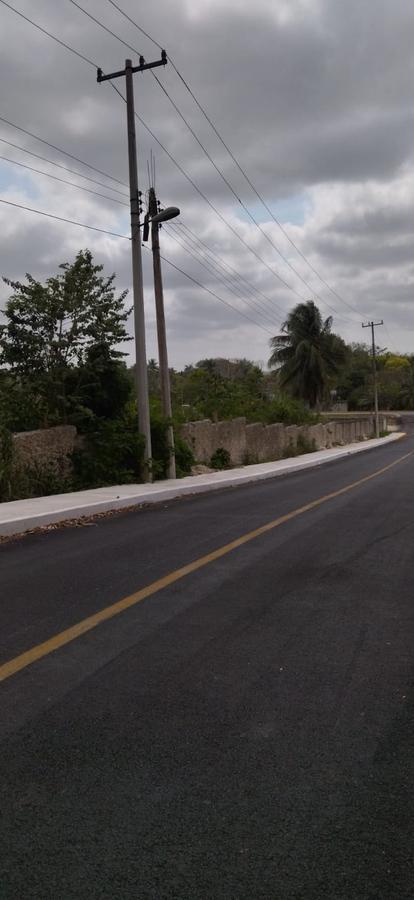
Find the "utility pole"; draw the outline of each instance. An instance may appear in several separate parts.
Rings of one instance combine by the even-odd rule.
[[[136,386],[139,428],[144,437],[144,481],[152,481],[151,464],[151,440],[145,331],[145,319],[140,228],[140,194],[138,188],[138,175],[136,141],[133,78],[134,72],[139,72],[166,64],[167,58],[165,51],[161,52],[161,60],[146,64],[144,58],[140,57],[138,66],[132,66],[131,60],[126,60],[124,69],[105,76],[101,69],[97,69],[97,81],[100,82],[125,76],[127,117],[130,195],[132,267],[133,281],[134,324],[136,360]]]
[[[158,213],[158,206],[154,186],[149,188],[148,207],[148,217],[151,221],[151,230],[153,265],[157,328],[162,405],[164,417],[170,421],[167,432],[167,437],[169,453],[168,472],[168,477],[172,479],[176,478],[176,468],[174,450],[174,437],[173,428],[171,423],[172,415],[170,379],[169,371],[163,291],[162,273],[161,266],[159,239],[159,224],[155,218]]]
[[[380,435],[379,422],[378,393],[378,381],[377,374],[376,355],[375,332],[375,328],[384,325],[383,320],[377,322],[373,321],[361,324],[363,328],[371,327],[372,343],[373,376],[374,382],[374,404],[376,437],[379,438]]]

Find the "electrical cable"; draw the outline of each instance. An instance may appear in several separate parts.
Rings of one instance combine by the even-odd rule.
[[[250,322],[265,331],[273,337],[273,333],[259,323],[252,319],[242,311],[238,309],[207,287],[186,272],[166,257],[160,254],[161,259],[177,271],[184,275],[188,279],[200,288],[214,297],[233,311],[237,312],[241,316],[242,316]],[[149,248],[145,247],[150,253]]]
[[[232,266],[220,256],[207,244],[188,227],[189,226],[181,221],[180,222],[172,223],[171,224],[178,228],[183,229],[189,234],[195,242],[203,246],[209,254],[220,261],[222,265],[230,271],[236,279],[247,285],[253,291],[258,294],[266,301],[270,303],[274,303],[273,299],[265,294],[245,276],[241,276],[233,266]],[[281,314],[285,315],[282,310],[275,305]]]
[[[27,154],[76,176],[84,179],[92,183],[110,190],[124,197],[130,196],[126,192],[122,192],[115,188],[102,182],[92,178],[76,170],[71,169],[49,158],[36,153],[13,142],[9,141],[4,138],[0,137],[0,142],[20,151]]]
[[[174,241],[200,265],[215,276],[225,287],[226,289],[231,291],[238,299],[250,308],[257,315],[261,315],[267,319],[267,324],[279,328],[281,323],[279,321],[275,322],[267,312],[253,306],[253,300],[250,302],[242,297],[236,289],[229,286],[221,275],[212,266],[198,258],[196,254],[186,244],[181,242],[178,238],[169,231],[168,234],[170,239]]]
[[[221,170],[217,165],[212,157],[165,87],[155,73],[151,71],[153,77],[163,92],[167,97],[173,107],[190,132],[205,155],[234,197],[241,206],[250,219],[278,254],[282,260],[314,295],[323,303],[324,302],[311,287],[298,271],[284,255],[263,228],[239,196],[229,181]],[[76,0],[70,0],[68,1],[83,13],[96,24],[130,50],[139,56],[142,56],[139,50],[127,42],[80,5]],[[326,304],[331,311],[337,314],[336,310]]]
[[[75,54],[84,61],[96,67],[94,63],[80,52],[71,47],[63,41],[52,34],[43,27],[36,23],[20,11],[4,0],[0,0],[3,5],[47,36],[51,38],[65,48]]]
[[[266,266],[269,270],[287,289],[292,291],[299,299],[306,302],[306,299],[287,282],[248,244],[211,202],[162,143],[156,136],[140,116],[135,111],[135,116],[137,119],[166,154],[178,169],[215,213],[243,244],[262,264]],[[36,28],[61,45],[60,39],[44,29],[36,23],[24,16],[21,16]],[[84,56],[67,44],[62,44],[65,48],[76,55],[81,57],[87,63],[95,68],[96,64],[91,60]],[[54,145],[40,138],[36,138],[51,147],[80,162],[82,162],[78,157],[61,150]],[[123,185],[124,183],[87,164],[85,165]],[[126,102],[126,99],[112,81],[110,83],[114,91]],[[18,11],[4,0],[0,0],[0,3],[6,4],[8,8],[20,15]],[[19,127],[20,130],[35,137],[37,137],[24,129]],[[7,119],[0,117],[0,121],[10,124]]]
[[[73,183],[36,169],[19,162],[0,155],[0,159],[12,164],[20,166],[38,174],[46,176],[65,184],[86,192],[115,202],[128,207],[128,204],[114,198],[108,197],[100,193],[78,185],[73,184]],[[223,284],[237,296],[247,305],[251,305],[248,301],[241,297],[239,292],[233,287],[227,285],[223,277],[212,265],[208,266],[200,260],[191,250],[172,235],[169,236],[174,240],[205,268],[221,280]],[[254,311],[267,317],[269,324],[280,326],[280,320],[276,323],[272,321],[271,317],[267,311],[260,308],[256,310],[254,307]]]
[[[13,128],[29,136],[73,160],[80,163],[90,169],[124,187],[128,187],[127,183],[120,180],[100,169],[74,155],[30,131],[14,123],[2,116],[0,116],[0,121]],[[4,0],[0,0],[0,3],[5,1]],[[114,188],[110,188],[111,190],[115,190]]]
[[[33,167],[25,164],[16,160],[11,159],[0,154],[0,159],[10,164],[24,168],[39,175],[47,177],[56,181],[75,188],[79,190],[119,204],[129,208],[129,204],[117,199],[85,187],[81,185],[78,185],[54,175],[50,173],[44,172]]]
[[[247,174],[211,119],[187,82],[180,72],[173,59],[169,54],[168,58],[169,62],[184,86],[211,127],[225,149],[257,197],[281,231],[300,256],[324,285],[336,298],[359,316],[361,315],[358,310],[350,304],[333,288],[329,284],[303,253],[277,218]],[[118,5],[114,0],[107,0],[113,7],[133,25],[137,28],[137,30],[151,41],[161,50],[162,46]]]
[[[209,161],[246,214],[272,247],[278,254],[281,259],[312,294],[336,316],[347,322],[347,317],[342,315],[323,298],[317,292],[303,277],[298,270],[283,253],[268,234],[236,192],[231,184],[212,157],[165,87],[155,73],[151,71],[152,75],[195,140]],[[81,6],[76,0],[69,0],[73,5],[96,24],[130,50],[140,56],[142,55],[138,49],[127,42]],[[273,273],[280,277],[274,269]],[[349,319],[354,325],[353,320]]]
[[[169,222],[169,228],[173,228],[175,233],[178,232],[182,240],[189,243],[191,249],[205,260],[218,271],[221,279],[224,279],[231,284],[233,290],[236,289],[238,297],[241,293],[249,299],[254,299],[254,301],[266,315],[271,315],[272,310],[269,311],[268,304],[274,302],[269,298],[264,298],[268,301],[266,304],[256,296],[259,292],[256,290],[255,286],[244,281],[242,277],[227,271],[230,267],[219,257],[209,251],[204,249],[203,242],[198,241],[185,231],[182,223]],[[273,304],[278,311],[283,319],[287,314],[282,309]]]
[[[291,285],[282,278],[278,272],[274,269],[251,247],[244,240],[241,236],[208,199],[191,178],[174,158],[137,113],[135,113],[136,117],[186,178],[225,224],[235,235],[269,270],[280,282],[302,300],[306,302],[305,298]],[[5,0],[0,0],[1,3],[21,17],[34,27],[96,69],[98,64],[91,60],[21,13]],[[41,139],[37,138],[57,150],[96,171],[120,184],[126,184],[102,171],[82,162],[78,157],[61,150],[54,145]],[[119,40],[124,41],[85,10],[74,0],[69,1],[95,22]],[[126,103],[126,99],[111,81],[111,86]],[[9,124],[8,120],[0,116],[0,120]],[[24,129],[20,128],[23,132],[36,137]],[[340,317],[336,310],[332,310],[336,316]],[[134,50],[131,45],[127,45],[130,49]],[[322,301],[330,308],[326,301]]]
[[[74,225],[105,234],[125,239],[130,240],[128,236],[79,222],[30,207],[0,198],[0,203],[27,211],[65,223]],[[225,305],[255,325],[273,336],[271,332],[259,323],[252,319],[240,310],[233,306],[218,295],[213,291],[206,287],[166,257],[161,256],[162,260],[174,268],[199,287],[216,298]]]
[[[62,217],[43,211],[1,198],[0,199],[0,203],[27,211],[62,222],[78,226],[112,236],[130,240],[128,236],[83,223],[63,217]]]
[[[297,296],[301,300],[306,302],[306,298],[280,276],[278,272],[269,265],[244,239],[197,185],[191,177],[177,161],[137,112],[134,113],[136,118],[166,154],[176,167],[197,192],[210,207],[216,215],[247,249],[289,290]],[[126,98],[113,82],[110,82],[111,86],[126,104]]]

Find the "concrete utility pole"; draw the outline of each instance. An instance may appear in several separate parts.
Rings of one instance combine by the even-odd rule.
[[[158,206],[154,187],[150,187],[148,202],[148,215],[151,221],[151,229],[153,264],[155,301],[156,307],[157,330],[161,391],[163,415],[171,421],[172,416],[171,395],[166,332],[161,264],[159,240],[159,225],[156,219],[158,212]],[[168,478],[176,479],[176,470],[174,450],[174,436],[172,424],[168,425],[167,438],[169,450]]]
[[[378,382],[377,373],[376,356],[375,333],[375,328],[384,325],[383,320],[376,322],[372,321],[361,325],[364,328],[371,327],[372,341],[372,352],[373,368],[374,390],[374,400],[375,422],[376,437],[379,438],[380,435],[379,422],[378,393]]]
[[[167,64],[166,52],[162,51],[160,60],[146,64],[144,58],[140,57],[138,66],[132,66],[131,60],[125,60],[125,69],[105,76],[101,69],[97,69],[97,81],[100,82],[125,76],[127,116],[130,193],[132,262],[133,282],[134,320],[136,360],[136,386],[139,428],[144,437],[144,481],[152,481],[151,464],[151,440],[145,331],[145,319],[143,285],[140,224],[140,194],[138,188],[138,177],[133,80],[133,73]]]

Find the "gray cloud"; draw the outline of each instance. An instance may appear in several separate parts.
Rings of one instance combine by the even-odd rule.
[[[138,8],[131,0],[118,2],[166,47],[261,192],[276,210],[283,199],[288,232],[336,290],[358,310],[354,314],[322,285],[269,218],[169,66],[158,74],[223,172],[309,286],[286,266],[243,213],[149,73],[135,78],[137,111],[212,202],[251,246],[304,298],[318,294],[325,314],[336,309],[335,327],[349,339],[360,339],[360,317],[377,312],[388,319],[400,348],[411,349],[412,277],[411,255],[414,192],[412,75],[412,41],[414,10],[405,0],[347,0],[255,0],[196,0],[164,0]],[[97,85],[94,69],[70,54],[1,6],[0,73],[4,85],[0,113],[126,183],[127,163],[124,104],[108,84]],[[156,152],[158,189],[163,202],[180,205],[183,221],[271,300],[256,297],[251,310],[162,233],[164,254],[228,302],[273,332],[298,297],[287,290],[227,229],[143,128],[138,128],[141,183],[146,187],[146,162],[151,149]],[[164,276],[172,362],[179,366],[200,356],[227,355],[267,359],[269,335],[165,265]],[[109,271],[117,271],[119,288],[130,287],[129,243],[37,217],[0,205],[1,235],[0,272],[18,278],[28,271],[43,279],[82,247],[89,246]],[[128,211],[113,203],[81,193],[34,175],[22,178],[22,172],[0,161],[0,196],[63,216],[128,234]],[[18,8],[108,70],[120,68],[130,52],[75,9],[69,1],[20,0]],[[121,18],[106,0],[81,0],[85,7],[150,59],[158,57],[159,50]],[[0,123],[0,135],[87,173],[81,166]],[[156,354],[150,259],[145,262],[149,353]],[[30,164],[35,163],[0,143],[0,152]],[[258,311],[267,305],[274,325]],[[57,174],[57,170],[39,162],[38,167]],[[8,291],[2,286],[0,296],[3,302]],[[298,225],[298,203],[304,207]]]

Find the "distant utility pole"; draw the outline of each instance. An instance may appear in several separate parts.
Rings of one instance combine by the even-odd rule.
[[[371,328],[372,340],[372,352],[373,368],[374,390],[374,398],[375,424],[376,436],[378,439],[380,435],[379,422],[378,393],[378,381],[377,374],[376,355],[375,332],[375,328],[384,325],[383,320],[376,322],[373,321],[361,324],[363,328]]]
[[[146,63],[143,57],[139,57],[139,65],[133,67],[131,60],[127,59],[123,70],[105,76],[101,69],[97,69],[97,81],[101,82],[125,76],[126,90],[130,194],[132,263],[133,283],[134,320],[136,363],[136,384],[139,428],[144,437],[144,481],[152,481],[151,464],[151,440],[145,331],[145,319],[143,285],[140,225],[140,194],[138,188],[138,177],[133,80],[133,73],[164,65],[168,62],[164,49],[158,61]]]

